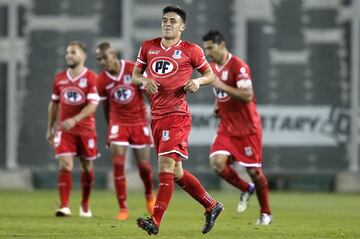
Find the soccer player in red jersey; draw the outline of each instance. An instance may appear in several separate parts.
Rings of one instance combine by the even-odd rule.
[[[82,198],[79,215],[82,217],[92,217],[92,213],[89,207],[89,199],[94,180],[93,160],[98,157],[94,112],[95,112],[100,99],[96,87],[96,74],[84,66],[86,58],[86,47],[83,43],[74,41],[69,43],[66,49],[66,53],[65,58],[68,69],[55,76],[52,94],[48,109],[48,118],[47,139],[55,148],[56,157],[59,161],[58,187],[60,199],[60,206],[55,212],[55,216],[70,216],[71,212],[69,206],[69,202],[72,183],[73,157],[77,155],[80,159]]]
[[[143,90],[138,86],[132,83],[132,74],[134,66],[133,62],[118,59],[116,50],[107,42],[102,42],[97,48],[96,53],[97,59],[103,70],[99,75],[97,81],[99,94],[102,101],[106,120],[108,124],[108,141],[112,155],[114,183],[115,190],[120,210],[117,216],[117,220],[124,220],[128,219],[128,211],[126,203],[126,181],[124,169],[126,152],[128,147],[132,148],[136,160],[139,173],[145,188],[145,196],[149,213],[152,214],[155,201],[153,193],[153,177],[151,165],[149,160],[150,156],[150,147],[152,141],[148,125],[147,114],[143,96]]]
[[[133,73],[133,81],[137,84],[141,84],[150,95],[152,121],[151,125],[155,148],[158,156],[159,176],[159,185],[153,215],[149,218],[137,218],[138,226],[152,235],[158,234],[160,223],[167,208],[174,190],[174,181],[202,205],[205,209],[205,223],[202,230],[204,234],[210,231],[213,227],[217,218],[223,210],[223,205],[212,198],[204,189],[198,179],[189,172],[183,169],[182,160],[188,158],[188,138],[191,128],[191,118],[189,107],[186,102],[186,92],[197,92],[201,85],[209,84],[214,80],[214,76],[201,48],[195,44],[180,39],[181,34],[185,29],[186,13],[180,7],[169,6],[164,8],[161,26],[162,32],[162,37],[146,41],[141,45]],[[192,72],[195,68],[202,75],[198,78],[191,79]],[[147,77],[143,75],[145,69]]]
[[[261,120],[256,108],[256,103],[252,86],[252,81],[249,67],[243,60],[232,54],[227,50],[224,36],[218,31],[209,31],[203,38],[203,45],[206,54],[211,60],[211,66],[216,76],[216,80],[212,83],[216,99],[215,112],[220,118],[220,122],[217,130],[217,134],[211,147],[210,160],[210,164],[220,177],[241,191],[239,204],[237,210],[239,213],[245,211],[247,207],[247,202],[255,190],[256,192],[260,206],[260,217],[256,224],[265,225],[269,225],[272,221],[272,217],[269,202],[268,182],[261,168],[262,164],[262,131]],[[235,163],[238,163],[246,168],[247,172],[254,183],[248,183],[241,178],[231,165]]]

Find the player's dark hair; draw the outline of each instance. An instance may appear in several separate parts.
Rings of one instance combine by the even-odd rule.
[[[104,52],[110,49],[110,51],[109,52],[117,57],[119,57],[118,54],[117,50],[113,48],[109,42],[103,42],[101,43],[97,46],[97,50],[98,49],[102,52]]]
[[[111,46],[109,42],[104,42],[100,43],[97,47],[97,49],[98,49],[103,52],[110,48],[111,48]]]
[[[72,41],[70,42],[69,42],[68,46],[69,46],[73,45],[79,47],[86,55],[87,53],[87,48],[85,43],[78,41]]]
[[[186,12],[178,6],[168,6],[163,9],[163,15],[164,15],[169,12],[173,12],[180,16],[185,24],[186,20]]]
[[[213,41],[213,43],[218,44],[220,44],[222,42],[226,42],[225,38],[221,32],[217,30],[211,30],[202,37],[203,41]]]

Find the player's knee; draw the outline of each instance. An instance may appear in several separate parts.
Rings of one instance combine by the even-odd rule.
[[[81,170],[86,172],[90,172],[93,168],[93,164],[92,161],[86,160],[82,160],[80,166],[81,164]]]
[[[171,158],[165,157],[160,157],[158,162],[159,168],[159,172],[163,172],[174,173],[175,165],[175,160]]]
[[[73,164],[70,160],[66,160],[60,159],[59,164],[60,171],[61,170],[72,171],[73,169]]]
[[[226,160],[224,163],[224,160],[221,159],[216,157],[211,157],[210,160],[210,164],[211,168],[217,172],[218,173],[220,173],[224,168],[226,164]]]

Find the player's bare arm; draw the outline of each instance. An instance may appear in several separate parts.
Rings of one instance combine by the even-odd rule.
[[[254,94],[253,89],[251,85],[243,87],[242,86],[239,88],[232,87],[223,83],[217,76],[216,78],[212,84],[214,87],[227,93],[231,96],[240,101],[249,103],[252,99]]]
[[[61,129],[65,131],[68,131],[74,127],[78,122],[92,114],[96,111],[98,104],[96,103],[88,103],[87,106],[82,109],[80,113],[74,116],[63,121],[60,125]]]
[[[201,85],[206,85],[211,84],[214,80],[214,75],[211,69],[209,68],[204,72],[203,72],[202,76],[194,79],[189,80],[185,86],[184,85],[184,90],[188,92],[194,93],[194,92],[198,91]]]
[[[48,122],[47,133],[46,137],[48,141],[51,145],[53,145],[53,141],[55,134],[55,125],[57,117],[58,109],[59,109],[58,104],[51,101],[49,104],[48,109]]]
[[[144,77],[142,73],[142,71],[139,67],[135,66],[133,71],[132,78],[132,82],[137,85],[143,85],[144,89],[151,94],[156,94],[158,91],[158,86],[160,86],[161,85],[157,82],[149,78]]]

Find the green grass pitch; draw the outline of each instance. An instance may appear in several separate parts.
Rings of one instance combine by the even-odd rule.
[[[255,222],[258,216],[258,205],[255,197],[251,198],[250,206],[246,212],[239,214],[235,211],[239,195],[235,192],[225,191],[214,191],[210,193],[225,204],[225,210],[218,220],[214,229],[206,235],[201,235],[201,230],[204,220],[202,207],[181,190],[177,190],[173,196],[171,203],[161,226],[158,238],[169,238],[173,239],[188,238],[272,238],[277,239],[306,238],[310,239],[317,238],[360,238],[360,195],[352,194],[302,193],[272,192],[270,197],[274,218],[272,226],[256,226]],[[136,226],[136,217],[147,216],[145,208],[145,201],[142,192],[128,192],[128,203],[130,218],[126,221],[118,221],[114,219],[117,212],[117,206],[113,192],[96,190],[92,193],[91,206],[94,214],[94,218],[79,218],[78,214],[80,197],[80,191],[73,191],[71,197],[71,209],[74,216],[67,218],[55,218],[53,214],[58,202],[57,191],[53,190],[30,192],[0,191],[0,238],[137,238],[150,238],[147,234]]]

